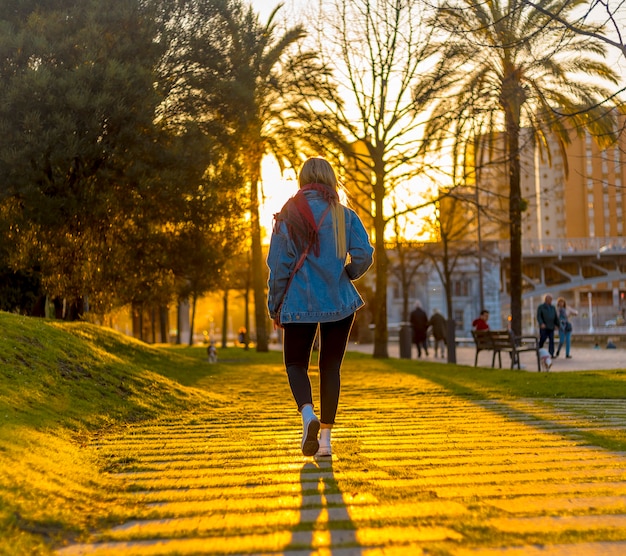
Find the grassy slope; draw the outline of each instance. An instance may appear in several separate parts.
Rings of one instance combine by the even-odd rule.
[[[115,466],[115,462],[98,461],[93,451],[84,447],[100,431],[142,419],[163,418],[180,411],[203,411],[211,407],[237,404],[236,393],[227,401],[209,393],[209,384],[223,375],[245,374],[248,365],[280,365],[281,353],[258,354],[241,350],[220,350],[220,365],[206,365],[204,348],[175,346],[151,347],[109,330],[82,323],[71,324],[24,318],[0,312],[0,554],[47,554],[57,539],[80,535],[110,520],[118,521],[135,509],[117,502],[115,490],[101,471]],[[344,365],[356,367],[366,378],[369,371],[414,373],[440,384],[452,393],[470,398],[626,398],[626,371],[539,374],[505,369],[486,369],[402,360],[375,360],[363,354],[349,354]],[[626,449],[625,431],[619,438],[594,438],[595,442],[613,449]]]
[[[48,554],[48,544],[60,536],[80,534],[121,510],[114,503],[115,493],[107,488],[106,479],[98,472],[103,463],[95,461],[91,451],[81,447],[97,431],[131,421],[159,416],[166,417],[168,413],[192,406],[199,408],[221,403],[202,390],[188,387],[166,377],[169,369],[175,369],[190,380],[199,372],[198,360],[175,350],[166,351],[152,348],[111,331],[86,324],[67,324],[0,313],[0,554]]]

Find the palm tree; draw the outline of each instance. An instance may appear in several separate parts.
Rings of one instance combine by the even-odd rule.
[[[615,140],[615,112],[612,108],[609,84],[616,85],[620,77],[604,63],[605,45],[600,42],[554,22],[545,12],[559,14],[560,20],[567,21],[585,0],[543,0],[538,3],[545,11],[538,11],[523,0],[490,0],[486,2],[471,0],[452,0],[442,5],[432,23],[446,33],[446,40],[441,42],[441,58],[447,62],[449,71],[443,85],[447,88],[447,96],[434,104],[433,119],[426,136],[441,143],[451,130],[453,139],[470,145],[473,139],[464,130],[468,119],[480,118],[482,123],[481,136],[487,137],[503,131],[506,143],[509,180],[509,221],[511,272],[510,285],[512,328],[517,335],[521,333],[522,311],[522,254],[521,249],[523,200],[520,185],[520,133],[522,128],[530,128],[535,144],[549,157],[548,137],[555,138],[565,161],[565,148],[572,132],[589,131],[603,147]]]
[[[316,74],[326,75],[324,69],[318,64],[314,52],[299,50],[296,46],[305,35],[302,25],[280,30],[275,20],[281,5],[277,6],[270,15],[266,24],[262,24],[253,9],[239,0],[204,0],[198,3],[206,17],[196,36],[188,47],[195,61],[189,65],[191,78],[187,80],[187,87],[192,90],[191,96],[200,98],[207,125],[215,132],[224,133],[231,149],[238,154],[246,177],[245,186],[249,200],[251,257],[257,343],[257,351],[268,351],[268,320],[265,291],[267,273],[263,258],[261,228],[259,219],[261,164],[265,155],[273,154],[282,165],[296,166],[306,150],[306,127],[307,119],[320,117],[307,107],[311,97],[318,93],[308,84],[315,83]]]

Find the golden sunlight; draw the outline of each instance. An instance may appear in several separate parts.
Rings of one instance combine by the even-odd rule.
[[[423,179],[414,179],[405,186],[397,188],[396,193],[385,200],[385,210],[388,214],[392,213],[394,204],[401,209],[408,206],[421,207],[399,218],[399,226],[396,230],[391,223],[388,227],[386,233],[392,239],[397,231],[403,239],[418,241],[428,241],[432,236],[430,228],[426,223],[432,219],[433,207],[427,204],[427,199],[433,197],[436,186]],[[259,193],[260,205],[260,223],[264,231],[262,238],[263,244],[269,244],[273,223],[273,217],[282,207],[287,200],[296,193],[298,189],[297,176],[295,170],[289,169],[282,173],[276,159],[270,155],[266,155],[262,164],[262,176]]]
[[[266,230],[263,239],[265,243],[269,243],[271,232],[273,225],[273,216],[278,212],[289,198],[296,193],[298,188],[296,175],[293,170],[286,170],[282,175],[277,160],[272,156],[269,155],[264,158],[262,165],[262,177],[260,189],[260,224]]]

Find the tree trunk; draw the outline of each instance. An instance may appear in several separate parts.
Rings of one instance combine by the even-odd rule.
[[[405,247],[397,241],[398,260],[400,265],[399,273],[400,273],[402,289],[402,322],[408,322],[410,317],[409,304],[409,298],[411,278],[407,268],[407,260]]]
[[[510,285],[512,329],[516,336],[522,335],[522,227],[521,222],[522,216],[521,212],[520,165],[519,155],[511,156],[510,181]],[[519,145],[519,128],[516,129],[518,133],[510,137],[510,149],[517,149]]]
[[[448,243],[445,237],[442,237],[443,255],[443,264],[444,286],[446,297],[446,302],[448,318],[447,323],[447,339],[448,363],[456,363],[456,341],[455,337],[456,327],[453,310],[452,285],[452,271],[450,267],[449,253],[448,248]]]
[[[252,277],[254,297],[255,313],[255,323],[257,352],[269,352],[268,341],[265,285],[266,287],[266,272],[263,259],[261,240],[261,233],[259,213],[258,182],[258,172],[256,172],[251,181],[250,202],[252,254]],[[259,170],[260,172],[260,160],[259,162]]]
[[[169,330],[168,322],[169,312],[167,306],[161,306],[159,309],[159,317],[160,331],[161,343],[169,343]]]
[[[183,332],[188,332],[190,324],[189,321],[189,303],[188,299],[183,299],[178,301],[177,332],[177,339],[176,344],[183,344]]]
[[[157,343],[156,336],[156,322],[157,318],[156,307],[155,305],[151,304],[150,311],[151,336],[151,341],[152,345]]]
[[[522,207],[519,146],[520,127],[519,122],[519,106],[518,113],[514,114],[505,110],[508,147],[509,177],[510,196],[509,201],[510,237],[510,296],[511,326],[515,335],[519,336],[522,332]]]
[[[74,297],[71,302],[66,304],[66,311],[64,316],[65,320],[74,322],[75,321],[80,320],[84,313],[84,299],[81,297]]]
[[[513,70],[511,64],[505,63],[504,78],[502,85],[501,102],[504,111],[508,153],[507,158],[509,165],[509,209],[510,231],[510,295],[511,327],[515,335],[521,335],[522,329],[522,251],[521,247],[522,233],[522,209],[520,159],[519,144],[520,130],[521,108],[526,100],[526,93],[520,82],[519,70]]]
[[[244,335],[244,349],[246,352],[249,348],[249,342],[250,334],[249,336],[250,316],[249,305],[250,293],[250,289],[247,283],[244,296],[244,326],[245,330]]]
[[[225,287],[223,294],[223,307],[222,330],[221,346],[224,350],[227,346],[228,334],[228,303],[229,289]]]
[[[144,308],[142,303],[139,307],[138,319],[139,327],[139,340],[143,342],[145,341],[144,332]]]
[[[376,282],[374,316],[374,345],[373,358],[388,358],[387,296],[387,284],[388,258],[386,252],[384,238],[385,225],[383,209],[384,191],[384,176],[377,171],[376,182],[373,188],[375,207],[374,223],[375,237],[375,256]]]
[[[195,292],[192,299],[191,316],[189,331],[189,336],[188,345],[193,346],[195,318],[197,302],[197,295]]]
[[[60,320],[64,318],[64,303],[62,299],[56,296],[53,300],[54,314],[54,318]]]
[[[374,319],[374,349],[373,356],[376,358],[388,358],[388,338],[387,315],[387,269],[388,265],[385,250],[384,242],[377,239],[375,243],[376,245],[375,265],[376,269],[376,285],[375,296]]]

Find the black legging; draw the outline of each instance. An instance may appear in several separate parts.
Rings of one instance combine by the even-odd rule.
[[[340,390],[340,368],[344,355],[350,331],[354,320],[354,314],[340,321],[320,323],[319,369],[320,373],[320,418],[322,423],[331,425],[335,422]],[[308,371],[311,353],[318,323],[291,323],[284,325],[284,360],[291,389],[299,410],[306,404],[313,404],[311,386]]]

